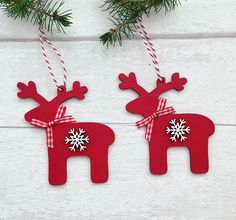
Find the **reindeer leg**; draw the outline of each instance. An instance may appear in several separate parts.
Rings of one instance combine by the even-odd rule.
[[[52,185],[62,185],[66,183],[67,177],[67,158],[63,155],[58,154],[52,150],[55,150],[53,149],[49,149],[49,159],[48,157],[49,163],[49,183]]]
[[[196,174],[200,174],[207,173],[209,168],[208,155],[208,139],[202,141],[198,141],[190,146],[190,161],[191,171]]]
[[[92,182],[97,183],[103,183],[107,181],[108,179],[108,149],[106,148],[107,149],[94,153],[96,154],[91,155],[90,159],[91,173],[91,178]]]
[[[150,163],[150,172],[153,174],[162,175],[160,174],[165,174],[167,171],[167,147],[165,143],[161,143],[161,139],[157,137],[156,138],[154,135],[149,144]]]

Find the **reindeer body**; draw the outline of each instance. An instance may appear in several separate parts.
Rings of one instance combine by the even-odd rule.
[[[49,183],[53,185],[61,185],[65,183],[67,179],[67,158],[74,156],[86,156],[90,158],[91,170],[91,180],[95,183],[105,183],[108,179],[108,147],[114,142],[115,136],[111,128],[103,124],[98,123],[86,122],[81,123],[75,122],[70,122],[56,123],[55,121],[60,105],[65,101],[74,97],[80,100],[84,98],[84,94],[87,92],[87,88],[83,86],[81,87],[78,81],[74,82],[72,90],[67,92],[65,87],[61,86],[56,97],[50,101],[47,100],[37,93],[35,82],[30,81],[27,86],[23,83],[18,83],[17,86],[22,91],[18,93],[18,98],[33,98],[40,105],[25,114],[25,120],[30,123],[34,120],[38,120],[50,126],[51,132],[52,130],[53,147],[48,147],[49,175]],[[69,131],[72,129],[76,130],[83,129],[89,138],[89,142],[86,145],[86,149],[77,149],[73,151],[70,150],[70,144],[65,141],[66,137],[70,136]]]
[[[48,148],[49,164],[49,183],[53,185],[60,185],[65,183],[67,178],[67,158],[75,156],[85,156],[89,157],[90,161],[91,171],[91,178],[92,182],[97,183],[102,183],[108,181],[108,148],[114,141],[115,137],[114,133],[108,126],[98,123],[91,123],[87,122],[85,123],[65,123],[56,125],[53,127],[54,147],[52,148]],[[77,129],[82,128],[86,131],[86,133],[89,137],[90,141],[87,145],[86,149],[83,151],[78,150],[74,152],[68,149],[68,144],[65,144],[65,137],[68,136],[68,130],[73,129],[79,130]]]
[[[153,134],[149,143],[150,157],[150,169],[151,173],[156,174],[165,174],[168,168],[167,165],[167,151],[169,147],[188,147],[190,152],[190,163],[191,171],[196,174],[206,173],[209,169],[208,154],[208,139],[214,132],[214,125],[212,121],[208,118],[202,115],[196,114],[169,114],[158,117],[154,122],[153,129]],[[185,141],[181,141],[178,138],[176,142],[170,141],[170,136],[166,134],[166,129],[169,125],[169,122],[174,119],[177,120],[184,119],[190,127],[190,134],[186,135],[187,139]]]
[[[205,173],[207,172],[209,167],[208,162],[208,138],[213,134],[215,129],[214,124],[209,118],[198,114],[189,114],[170,114],[158,116],[153,119],[153,124],[151,137],[149,143],[150,165],[150,171],[154,174],[165,174],[167,171],[167,151],[169,147],[177,147],[184,146],[189,148],[190,152],[190,157],[191,171],[196,174]],[[121,82],[119,86],[122,89],[132,89],[140,96],[127,104],[126,107],[127,111],[134,114],[139,114],[146,118],[150,117],[157,109],[159,102],[159,96],[163,93],[172,89],[180,91],[184,89],[183,85],[188,81],[184,78],[180,78],[178,73],[173,73],[171,82],[166,83],[164,77],[162,82],[158,81],[158,86],[150,92],[147,91],[137,83],[135,74],[130,72],[129,76],[122,74],[118,75]],[[190,132],[186,135],[186,139],[182,141],[178,139],[174,141],[170,139],[170,135],[167,134],[166,130],[171,120],[179,121],[180,120],[184,120],[190,128]]]

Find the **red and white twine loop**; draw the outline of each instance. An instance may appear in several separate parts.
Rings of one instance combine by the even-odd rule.
[[[76,121],[71,115],[65,116],[64,115],[66,110],[66,106],[61,106],[61,104],[58,108],[56,115],[54,120],[49,122],[45,122],[37,119],[33,119],[31,120],[31,124],[36,127],[43,128],[45,128],[46,129],[47,145],[49,148],[53,148],[53,126],[56,126],[54,125],[68,122],[76,122]]]
[[[59,52],[52,43],[47,37],[45,32],[44,31],[42,27],[39,27],[39,38],[41,46],[42,53],[45,61],[47,65],[49,72],[49,73],[51,76],[58,89],[60,89],[60,84],[59,86],[57,79],[56,81],[55,75],[52,70],[52,68],[49,61],[44,45],[44,41],[47,42],[47,43],[55,54],[56,54],[58,59],[62,65],[63,71],[64,72],[63,75],[64,79],[63,80],[64,87],[66,87],[67,75],[67,71],[65,65],[65,64],[60,53]]]
[[[154,66],[155,71],[157,74],[158,79],[159,81],[163,81],[163,77],[160,75],[160,71],[158,59],[157,53],[154,47],[153,43],[152,43],[150,38],[149,35],[145,29],[145,27],[141,19],[138,19],[136,25],[139,33],[143,40],[147,50],[148,50],[150,57],[151,55],[152,62]]]
[[[136,126],[139,128],[147,125],[146,134],[145,133],[145,137],[149,142],[151,139],[152,133],[154,121],[157,117],[168,114],[174,113],[175,111],[173,107],[172,106],[168,107],[164,107],[166,106],[166,102],[167,100],[163,98],[160,98],[159,101],[158,106],[156,111],[149,116],[141,120],[136,122]]]

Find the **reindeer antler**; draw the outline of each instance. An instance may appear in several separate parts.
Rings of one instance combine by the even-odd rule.
[[[123,75],[123,73],[119,74],[118,78],[120,79],[121,83],[119,84],[119,88],[123,90],[127,89],[131,89],[133,90],[141,96],[147,94],[148,92],[142,87],[138,84],[136,78],[135,73],[131,72],[130,73],[127,77],[124,73]]]
[[[177,73],[172,74],[172,80],[170,82],[166,83],[165,81],[161,82],[159,81],[156,89],[155,89],[151,92],[154,93],[158,96],[163,93],[172,89],[174,89],[178,91],[182,91],[184,89],[184,85],[187,83],[187,79],[185,78],[181,78],[179,77],[179,73],[175,72]]]
[[[59,90],[57,97],[56,97],[51,101],[58,103],[56,104],[60,104],[74,97],[80,100],[84,99],[84,94],[87,93],[88,90],[86,86],[80,86],[80,82],[79,81],[75,81],[73,84],[73,86],[72,90],[68,91],[67,91],[64,89],[61,93]]]
[[[17,95],[18,97],[23,99],[26,98],[31,98],[37,102],[37,103],[41,104],[47,102],[47,100],[39,94],[38,94],[35,83],[33,81],[29,81],[27,85],[21,82],[17,83],[17,86],[21,91],[17,93]]]
[[[187,79],[185,78],[181,78],[179,77],[179,73],[174,73],[172,76],[172,78],[171,83],[172,83],[174,88],[178,91],[182,91],[184,89],[184,85],[187,83]]]
[[[72,90],[75,97],[76,97],[80,100],[84,99],[85,95],[84,97],[85,92],[86,94],[88,90],[86,86],[80,86],[80,82],[79,81],[75,81],[73,84],[73,88]]]

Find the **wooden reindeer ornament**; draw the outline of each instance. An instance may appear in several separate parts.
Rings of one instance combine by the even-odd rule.
[[[130,89],[136,92],[139,96],[138,98],[128,103],[126,106],[128,112],[141,115],[145,118],[135,123],[138,127],[147,126],[146,134],[145,136],[149,142],[150,164],[150,171],[154,174],[165,174],[167,171],[167,149],[170,147],[185,146],[189,148],[190,154],[190,161],[191,171],[196,174],[206,173],[209,169],[208,154],[208,139],[214,132],[214,123],[208,118],[202,115],[185,113],[178,114],[174,114],[174,110],[173,107],[165,107],[167,101],[159,96],[163,93],[173,89],[180,91],[184,90],[184,86],[187,82],[187,78],[180,78],[178,73],[173,73],[171,82],[167,82],[163,76],[162,80],[157,80],[158,86],[150,92],[147,91],[137,83],[135,74],[132,72],[127,76],[123,73],[118,76],[121,82],[119,86],[121,90]]]
[[[37,127],[46,129],[48,150],[49,169],[49,183],[53,185],[61,185],[67,182],[67,158],[74,156],[86,156],[90,158],[91,170],[91,180],[95,183],[105,183],[108,179],[108,147],[114,142],[115,136],[112,129],[103,124],[83,122],[79,123],[71,116],[64,116],[66,110],[66,106],[61,106],[62,103],[72,98],[76,98],[80,100],[84,99],[84,95],[87,91],[87,87],[83,86],[77,81],[73,83],[73,89],[67,92],[65,86],[60,86],[58,89],[58,93],[56,97],[50,101],[48,101],[38,93],[34,82],[30,81],[27,85],[21,82],[16,85],[21,90],[18,94],[18,98],[32,98],[40,105],[25,114],[25,120]]]

